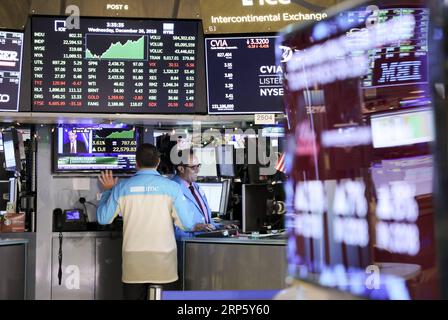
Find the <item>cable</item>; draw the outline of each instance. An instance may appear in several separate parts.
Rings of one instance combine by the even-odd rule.
[[[84,197],[80,197],[79,200],[79,202],[83,205],[85,212],[85,214],[86,222],[89,222],[88,211],[87,212],[86,199]]]
[[[96,208],[97,208],[99,207],[95,204],[89,201],[86,201],[86,203],[91,205],[95,207]]]

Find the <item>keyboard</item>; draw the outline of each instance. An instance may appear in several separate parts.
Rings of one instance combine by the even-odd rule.
[[[200,238],[224,238],[233,236],[238,235],[238,229],[223,229],[221,230],[217,230],[199,233],[197,233],[196,232],[195,237]]]

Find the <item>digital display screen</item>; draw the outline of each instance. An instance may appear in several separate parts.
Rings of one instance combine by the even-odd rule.
[[[199,186],[204,193],[206,197],[208,203],[210,207],[211,212],[214,213],[221,213],[221,204],[223,192],[223,183],[198,183]]]
[[[395,147],[420,143],[430,142],[434,141],[433,114],[432,110],[424,109],[426,110],[415,110],[408,112],[402,112],[377,115],[371,117],[371,125],[373,148],[380,148]]]
[[[5,169],[8,171],[21,171],[21,165],[19,153],[18,139],[18,135],[16,131],[12,129],[4,130],[1,135],[2,139],[3,147],[5,162]]]
[[[135,154],[138,143],[138,129],[131,126],[121,124],[103,125],[65,125],[58,128],[56,133],[54,149],[54,172],[61,172],[98,171],[100,170],[135,171]]]
[[[276,66],[275,57],[276,36],[255,36],[249,37],[232,37],[206,38],[206,64],[207,76],[208,110],[209,114],[278,113],[283,112],[282,98],[283,94],[282,77],[282,69]]]
[[[198,174],[199,177],[217,177],[217,165],[216,148],[205,147],[207,148],[194,148],[194,155],[198,158],[199,164],[201,164]]]
[[[66,220],[70,221],[79,220],[80,218],[80,212],[76,210],[72,210],[74,211],[67,211],[65,212],[66,216]]]
[[[410,84],[421,83],[427,83],[428,79],[427,71],[428,55],[428,39],[429,17],[429,9],[423,8],[387,8],[378,10],[377,15],[377,23],[382,23],[389,21],[395,17],[408,14],[412,14],[415,19],[415,24],[412,37],[403,41],[396,41],[385,46],[369,50],[369,64],[370,66],[368,74],[363,77],[362,83],[363,87],[375,87]],[[364,23],[371,12],[367,11],[349,11],[340,14],[340,18],[344,19],[349,23]],[[351,28],[347,34],[348,38],[354,41],[364,41],[365,29],[355,28]]]
[[[14,144],[12,139],[5,139],[4,144],[5,163],[7,171],[8,170],[15,170],[16,166],[16,158]],[[4,136],[7,137],[6,133]]]
[[[235,171],[234,150],[234,146],[232,145],[221,145],[216,148],[218,164],[219,166],[219,174],[220,176],[229,177],[234,177],[235,175]]]
[[[197,111],[197,106],[202,104],[198,99],[198,75],[203,69],[198,65],[202,32],[200,22],[195,20],[156,20],[80,18],[80,29],[69,29],[63,17],[40,17],[34,16],[32,20],[32,49],[33,55],[32,66],[33,70],[32,85],[32,111],[55,112],[130,113],[193,113]],[[54,51],[49,48],[59,48]]]
[[[0,31],[0,111],[18,111],[22,64],[23,38],[23,33],[4,31]]]

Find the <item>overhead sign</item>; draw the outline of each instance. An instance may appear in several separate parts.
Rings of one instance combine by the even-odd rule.
[[[209,34],[226,33],[276,32],[289,24],[310,21],[319,21],[323,19],[328,15],[322,11],[338,2],[335,0],[217,0],[213,1],[205,0],[200,0],[201,16],[203,20],[204,32]]]
[[[256,125],[262,125],[260,124],[268,125],[275,124],[275,114],[255,114],[254,116],[254,120]]]

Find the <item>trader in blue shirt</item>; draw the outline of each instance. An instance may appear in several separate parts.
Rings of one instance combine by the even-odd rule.
[[[176,174],[172,180],[178,183],[184,196],[185,196],[189,205],[189,213],[195,225],[193,231],[211,231],[216,229],[220,226],[213,221],[211,215],[211,211],[206,197],[204,193],[196,182],[201,164],[199,162],[197,157],[193,153],[191,149],[186,149],[185,151],[189,152],[188,157],[188,161],[182,162],[176,166]],[[179,239],[186,236],[191,236],[192,232],[185,232],[176,227],[176,238]]]
[[[156,148],[149,144],[142,144],[136,150],[136,163],[138,171],[134,176],[118,183],[110,171],[102,172],[99,180],[105,190],[100,201],[97,211],[97,219],[100,224],[110,224],[119,213],[123,216],[122,275],[122,281],[124,285],[124,295],[126,299],[146,299],[149,285],[154,284],[171,286],[178,278],[177,261],[177,249],[173,225],[182,230],[192,230],[194,226],[193,219],[189,212],[190,208],[187,199],[183,195],[179,185],[159,174],[156,170],[160,162],[160,156]]]

